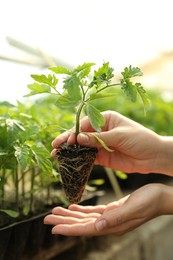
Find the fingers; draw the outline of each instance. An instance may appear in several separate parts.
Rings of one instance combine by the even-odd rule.
[[[52,145],[55,149],[57,147],[62,143],[67,141],[70,135],[70,132],[65,132],[63,133],[56,138],[55,139],[52,143]]]
[[[52,211],[53,214],[47,215],[44,219],[44,223],[47,224],[55,226],[52,229],[52,234],[60,234],[68,236],[84,236],[97,235],[98,231],[96,229],[94,224],[96,220],[100,217],[104,210],[106,206],[103,205],[99,206],[88,206],[84,207],[79,205],[70,205],[69,209],[67,209],[60,207],[55,207]]]
[[[97,232],[94,224],[97,218],[100,217],[100,214],[91,211],[87,213],[79,212],[66,209],[59,207],[57,207],[52,210],[53,214],[47,215],[44,219],[44,223],[47,224],[55,226],[52,229],[52,234],[60,234],[68,236],[88,236],[93,235]]]
[[[87,213],[97,213],[102,214],[104,211],[106,207],[106,205],[89,206],[83,206],[75,204],[73,204],[69,206],[69,209],[72,211],[76,211],[85,213],[89,214]]]
[[[103,211],[103,209],[101,212],[101,209],[99,214],[99,210],[89,210],[91,211],[83,210],[84,211],[80,210],[84,208],[85,207],[80,207],[80,206],[76,208],[76,212],[74,209],[73,211],[73,207],[69,207],[69,209],[61,208],[63,207],[56,207],[52,210],[52,214],[66,217],[67,216],[78,218],[80,219],[84,218],[88,217],[86,218],[92,217],[96,218],[100,217],[100,216]],[[74,207],[75,209],[75,206]]]
[[[104,142],[107,146],[112,147],[112,145],[115,139],[114,135],[114,131],[104,131],[106,132],[96,133],[97,132],[91,133],[81,133],[77,136],[77,140],[80,145],[83,145],[93,147],[98,147],[96,148],[104,147],[100,143],[95,136],[96,136]]]
[[[49,215],[48,215],[44,218],[44,222],[45,224],[54,225],[54,226],[60,224],[69,224],[84,223],[94,220],[95,222],[95,218],[81,218],[66,216],[65,217],[63,216],[51,214]]]
[[[77,140],[80,145],[86,146],[95,147],[99,148],[102,147],[98,140],[93,136],[96,135],[101,139],[104,141],[107,146],[111,146],[112,144],[112,140],[117,140],[113,137],[115,136],[114,131],[112,131],[118,123],[120,115],[120,114],[110,111],[101,112],[105,119],[105,124],[102,128],[102,132],[101,133],[97,133],[93,128],[91,125],[89,118],[87,116],[80,120],[80,132],[82,132],[78,135]],[[74,144],[76,141],[76,136],[74,133],[74,129],[72,129],[68,132],[66,132],[61,134],[57,137],[55,139],[52,143],[53,148],[57,148],[61,143],[66,142],[69,144]],[[55,151],[52,151],[52,156],[55,157]]]
[[[61,224],[57,225],[52,228],[52,234],[59,234],[67,236],[92,236],[96,234],[97,234],[94,223],[95,223],[95,219],[92,219],[87,222],[79,223],[76,218],[76,223],[72,224]]]

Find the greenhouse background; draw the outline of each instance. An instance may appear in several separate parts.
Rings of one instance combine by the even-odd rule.
[[[25,97],[28,92],[27,85],[32,83],[31,74],[47,74],[50,66],[62,66],[71,69],[86,62],[94,62],[98,68],[105,62],[109,62],[114,71],[116,81],[125,67],[130,66],[139,67],[143,73],[139,80],[148,93],[151,103],[145,114],[141,101],[134,103],[119,95],[110,97],[106,102],[92,102],[100,111],[109,110],[115,110],[147,127],[161,135],[173,135],[173,47],[172,26],[173,22],[172,9],[173,5],[171,0],[160,1],[138,0],[89,0],[85,1],[79,0],[32,0],[28,1],[18,0],[7,0],[0,3],[0,73],[1,77],[0,90],[0,260],[8,260],[47,259],[92,260],[99,259],[106,260],[172,260],[173,222],[173,216],[162,216],[152,220],[133,231],[121,237],[117,237],[113,235],[86,238],[76,237],[55,236],[51,234],[51,227],[43,225],[43,218],[54,206],[59,205],[67,206],[67,202],[62,192],[62,188],[57,165],[50,154],[52,149],[51,142],[59,133],[72,128],[74,121],[74,109],[65,110],[56,106],[56,100],[45,95],[41,96]],[[89,180],[83,201],[84,205],[106,204],[149,183],[158,182],[173,186],[172,177],[156,174],[143,175],[136,173],[127,176],[125,172],[110,173],[101,167],[95,166]],[[5,199],[9,196],[17,201],[17,206],[14,211],[9,211],[5,206]],[[32,222],[24,229],[23,224],[34,210],[42,208],[38,219],[32,216]],[[11,225],[8,224],[17,217],[20,212],[25,218],[24,222],[15,222]],[[6,228],[2,225],[4,219],[8,226],[8,234],[5,235]],[[20,230],[25,230],[25,239],[20,233]],[[62,129],[56,126],[62,122]],[[47,212],[44,211],[46,202]]]
[[[53,0],[49,1],[35,1],[25,2],[17,0],[15,1],[2,1],[0,11],[0,20],[1,24],[0,33],[0,56],[1,82],[3,85],[3,94],[1,90],[1,99],[9,99],[21,98],[25,93],[25,87],[33,70],[37,71],[45,68],[53,62],[60,64],[64,64],[70,67],[86,62],[94,62],[100,65],[104,61],[109,61],[114,68],[116,72],[120,72],[124,67],[129,65],[138,66],[143,70],[144,74],[143,80],[146,87],[161,87],[165,90],[172,90],[172,55],[173,38],[171,34],[172,16],[171,12],[172,8],[172,4],[171,0],[161,1],[139,1],[135,0],[129,1],[97,1],[99,0],[85,2],[77,0],[71,1],[59,1]],[[14,67],[15,60],[17,63]],[[6,62],[10,60],[14,62]]]

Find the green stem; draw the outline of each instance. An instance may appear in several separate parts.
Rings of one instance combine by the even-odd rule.
[[[25,175],[24,171],[21,171],[21,175],[22,187],[22,196],[24,202],[25,199]]]
[[[81,102],[77,111],[76,116],[76,127],[75,132],[77,138],[78,133],[79,135],[80,129],[80,116],[83,108],[85,104],[84,100],[83,102]],[[76,142],[77,144],[77,141]]]
[[[30,191],[30,212],[34,211],[33,210],[33,201],[34,197],[33,193],[35,178],[35,169],[33,168],[32,167],[31,176]]]
[[[117,84],[113,84],[107,85],[96,91],[98,92],[95,93],[98,93],[102,91],[107,88],[115,86],[118,86],[122,84],[118,83],[115,83]]]
[[[19,211],[19,180],[18,171],[18,167],[16,167],[15,176],[15,196],[16,206],[16,210]]]
[[[117,178],[114,173],[112,169],[105,167],[105,170],[109,179],[111,184],[116,196],[117,196],[117,199],[119,199],[123,197],[123,193],[122,193],[121,189],[117,180]]]
[[[84,90],[84,89],[82,85],[81,84],[82,96],[83,94],[82,101],[79,106],[76,114],[76,127],[75,131],[76,137],[76,146],[77,144],[77,135],[79,134],[80,130],[80,118],[82,110],[85,104],[85,100],[86,94],[88,90],[88,88],[85,93]]]
[[[1,207],[3,208],[5,196],[5,180],[6,170],[4,169],[2,169],[2,178],[1,176],[2,180],[1,197],[1,204],[2,206]]]
[[[49,206],[51,198],[51,197],[50,184],[47,188],[47,203]]]

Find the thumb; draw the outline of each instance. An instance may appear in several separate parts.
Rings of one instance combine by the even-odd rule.
[[[119,226],[124,223],[126,222],[125,212],[120,208],[118,209],[110,210],[104,213],[103,214],[100,218],[99,217],[95,223],[95,227],[98,232],[99,230],[99,232],[109,228],[113,228],[114,227]]]
[[[80,145],[84,145],[92,147],[96,147],[98,148],[102,147],[101,143],[98,141],[97,137],[103,141],[109,148],[110,145],[111,147],[113,143],[113,139],[114,139],[110,132],[103,132],[99,133],[93,132],[95,133],[80,133],[77,138],[77,140]]]

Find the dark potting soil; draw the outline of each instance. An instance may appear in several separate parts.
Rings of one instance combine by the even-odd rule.
[[[88,180],[93,167],[94,161],[96,157],[97,152],[98,152],[97,148],[87,147],[76,145],[68,145],[67,143],[63,143],[57,150],[56,154],[57,156],[57,160],[59,164],[59,169],[61,177],[64,190],[67,198],[70,203],[79,203]]]

